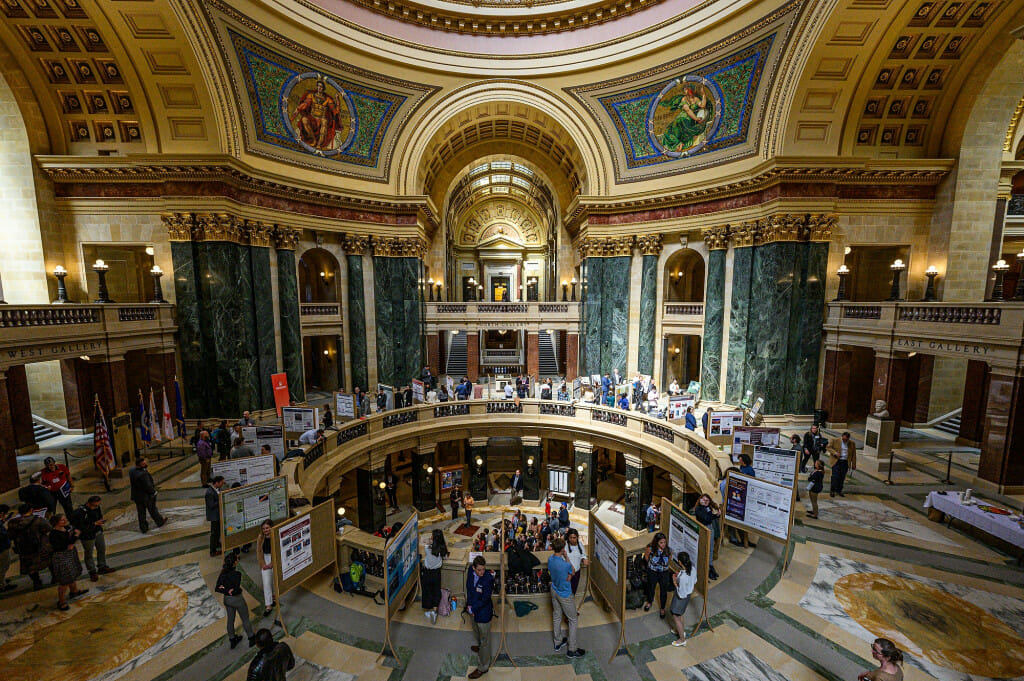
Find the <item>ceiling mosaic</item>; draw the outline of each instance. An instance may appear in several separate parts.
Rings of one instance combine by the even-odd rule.
[[[804,1],[792,2],[750,27],[709,48],[646,71],[614,80],[567,89],[594,117],[611,149],[618,183],[640,181],[708,167],[756,154],[764,108],[779,61]]]
[[[257,155],[339,174],[386,183],[396,140],[409,115],[437,89],[370,72],[318,54],[296,44],[218,3],[210,2],[209,7],[220,11],[209,13],[221,47],[232,74],[247,150]]]

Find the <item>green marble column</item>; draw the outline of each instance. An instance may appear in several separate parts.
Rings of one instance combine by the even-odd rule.
[[[294,250],[296,234],[290,238],[279,239],[277,247],[278,265],[278,283],[281,344],[282,350],[283,370],[287,374],[289,390],[293,400],[302,402],[305,398],[302,343],[299,309],[296,262]]]
[[[639,326],[638,361],[638,371],[643,374],[654,375],[655,329],[657,298],[657,268],[658,256],[654,254],[643,254],[642,262]],[[621,366],[620,370],[625,372],[625,367]]]
[[[584,336],[581,342],[583,351],[585,372],[588,376],[597,373],[601,373],[601,329],[602,288],[601,282],[605,258],[589,257],[585,261],[586,282],[583,310],[583,330]]]
[[[749,319],[751,307],[751,288],[753,257],[753,246],[736,247],[733,252],[732,283],[730,306],[729,341],[727,357],[725,401],[737,405],[745,392],[747,361],[753,347],[749,332]]]
[[[632,529],[641,530],[646,528],[645,514],[652,497],[654,470],[652,466],[645,466],[640,459],[629,455],[625,455],[625,480],[633,482],[631,492],[626,494],[624,513],[624,524]]]
[[[811,413],[815,406],[818,370],[822,340],[822,328],[825,312],[825,282],[829,245],[828,241],[813,241],[799,246],[804,253],[801,285],[793,297],[794,312],[790,322],[790,340],[787,359],[787,387],[785,413],[804,414]]]
[[[253,300],[258,368],[258,381],[259,409],[268,409],[274,407],[274,402],[271,381],[271,375],[277,372],[277,366],[274,313],[269,244],[251,246],[250,250],[252,271]]]
[[[585,442],[574,442],[574,462],[572,471],[575,497],[574,506],[581,509],[589,509],[596,499],[596,483],[595,458],[592,444]],[[583,471],[578,470],[582,465]]]
[[[191,241],[171,241],[171,248],[178,331],[178,347],[182,368],[181,382],[186,415],[203,415],[212,413],[207,402],[207,392],[201,388],[206,378],[209,364],[202,339],[200,310],[195,269],[195,244]]]
[[[715,401],[720,400],[720,377],[723,341],[725,272],[726,250],[722,249],[710,250],[708,268],[705,302],[704,331],[701,366],[701,399]]]
[[[348,269],[348,280],[347,285],[349,354],[351,364],[352,388],[358,386],[365,390],[369,388],[366,331],[366,314],[363,284],[363,257],[361,253],[349,253],[346,258]]]
[[[623,255],[611,257],[588,257],[586,262],[587,282],[585,313],[585,364],[588,374],[599,374],[610,373],[616,368],[625,375],[627,357],[630,273],[631,255]],[[630,243],[609,250],[629,253]]]
[[[795,293],[801,286],[804,244],[791,241],[777,241],[754,247],[751,281],[751,303],[749,307],[747,355],[742,389],[765,397],[764,412],[769,413],[785,413],[787,387],[792,379],[791,367],[787,365],[792,328],[790,316],[801,312],[793,306],[800,299]]]
[[[418,282],[420,267],[419,258],[374,256],[374,300],[378,374],[378,381],[397,387],[409,384],[412,378],[418,376],[422,367],[419,288]]]

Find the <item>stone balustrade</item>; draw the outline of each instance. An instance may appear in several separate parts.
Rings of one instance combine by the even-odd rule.
[[[302,328],[313,327],[337,327],[336,332],[341,334],[342,316],[342,307],[340,303],[325,302],[327,303],[302,303],[299,307],[299,315]],[[316,332],[321,333],[325,331],[321,329]]]
[[[704,327],[704,302],[664,302],[662,320],[664,333],[692,335],[703,335]]]
[[[341,424],[339,432],[330,432],[321,451],[309,454],[289,473],[308,498],[329,493],[324,487],[339,476],[365,464],[371,455],[375,457],[415,446],[429,446],[443,441],[493,435],[537,437],[590,442],[594,445],[632,454],[675,475],[691,480],[703,491],[718,497],[717,482],[728,458],[717,447],[698,434],[672,423],[635,412],[618,411],[580,403],[568,404],[529,399],[515,401],[475,400],[453,403],[419,405]]]
[[[524,329],[535,332],[547,329],[578,332],[580,317],[580,302],[501,302],[479,301],[475,302],[425,302],[425,320],[428,333],[444,330],[485,329]]]

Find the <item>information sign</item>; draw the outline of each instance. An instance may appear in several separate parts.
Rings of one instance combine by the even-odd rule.
[[[307,514],[293,521],[281,525],[279,530],[280,542],[279,546],[281,570],[281,581],[286,580],[298,573],[304,568],[313,564],[313,554],[311,524],[311,517]]]
[[[345,419],[353,419],[356,417],[355,410],[355,399],[353,394],[337,392],[335,394],[335,413],[338,420]]]
[[[780,433],[778,428],[744,426],[736,426],[733,431],[732,453],[734,462],[738,461],[738,455],[742,453],[752,453],[755,446],[762,446],[777,447],[779,443]]]
[[[222,529],[225,537],[229,538],[254,528],[258,531],[259,524],[269,518],[274,525],[287,518],[289,514],[287,486],[287,480],[283,475],[264,481],[250,484],[233,489],[225,489],[221,494]]]
[[[752,465],[755,470],[757,478],[792,488],[797,482],[797,468],[800,452],[794,450],[775,447],[758,446],[754,448],[752,459]]]
[[[727,436],[731,438],[736,427],[741,426],[743,422],[743,411],[711,411],[709,417],[709,428],[708,437],[718,437]]]
[[[274,478],[276,474],[275,465],[275,455],[258,456],[212,462],[211,470],[213,476],[222,475],[225,480],[225,487],[230,488],[236,483],[243,485],[260,482]]]
[[[700,565],[700,553],[699,548],[700,528],[698,522],[688,517],[673,505],[669,510],[669,531],[667,535],[668,545],[672,558],[676,559],[681,551],[687,552],[693,565]]]
[[[733,472],[729,472],[727,479],[725,509],[725,517],[727,522],[744,529],[750,529],[760,534],[782,542],[788,542],[794,490],[786,487]]]
[[[309,430],[316,428],[318,423],[317,410],[314,408],[298,407],[282,407],[281,409],[285,430],[289,433],[303,433]]]
[[[389,606],[396,602],[404,593],[404,588],[412,576],[416,574],[419,560],[418,543],[418,519],[414,513],[410,519],[393,538],[389,540],[385,548],[386,573],[388,601]]]
[[[614,582],[618,584],[619,570],[619,552],[614,540],[603,530],[605,529],[595,524],[590,527],[593,537],[595,557]]]
[[[414,402],[425,402],[425,385],[423,381],[416,379],[412,379],[412,390]]]

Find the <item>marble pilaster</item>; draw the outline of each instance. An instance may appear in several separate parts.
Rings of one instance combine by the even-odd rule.
[[[761,245],[754,248],[750,289],[751,295],[747,322],[748,345],[741,397],[746,390],[765,397],[764,409],[768,413],[785,413],[787,385],[795,378],[786,370],[790,341],[795,335],[791,333],[791,315],[797,315],[798,322],[800,311],[793,308],[801,298],[793,293],[799,287],[803,267],[799,257],[802,245],[788,240]]]
[[[187,414],[205,415],[213,413],[208,404],[206,391],[198,388],[204,384],[208,369],[206,350],[202,338],[195,256],[195,244],[190,241],[171,241],[171,247],[178,330],[178,346],[182,367],[182,383],[190,388],[187,397],[183,395]]]
[[[540,437],[522,437],[522,452],[521,467],[524,485],[523,498],[527,500],[539,501],[541,488],[540,475],[542,464],[542,449]]]
[[[704,331],[701,366],[701,399],[716,401],[720,399],[720,377],[722,358],[726,250],[716,249],[710,251],[708,259],[708,271],[705,300],[705,308]]]
[[[643,461],[639,458],[631,455],[624,455],[625,461],[625,479],[633,482],[633,490],[632,499],[627,495],[624,512],[624,524],[628,527],[638,530],[646,528],[645,517],[646,509],[652,499],[653,477],[653,467],[644,465]]]
[[[280,330],[283,366],[283,370],[287,374],[289,390],[294,401],[302,401],[305,397],[301,328],[300,324],[296,262],[294,248],[283,248],[279,246],[277,250],[278,264],[278,279],[280,318]]]
[[[487,501],[489,488],[487,477],[487,438],[475,438],[469,440],[465,449],[466,453],[466,465],[469,471],[468,487],[464,487],[464,493],[468,491],[475,501]],[[478,467],[475,461],[479,457],[483,463]]]
[[[586,282],[584,289],[583,320],[583,337],[584,373],[590,375],[601,372],[602,288],[602,280],[605,258],[590,257],[585,260]]]
[[[358,386],[364,389],[370,388],[367,367],[366,318],[365,301],[363,293],[363,254],[347,254],[348,280],[347,294],[348,300],[348,333],[351,367],[352,387]]]
[[[412,454],[412,478],[413,504],[418,511],[425,512],[433,510],[437,504],[435,485],[436,471],[428,472],[425,467],[432,468],[436,467],[435,456],[436,445],[422,445]]]
[[[732,283],[732,294],[730,304],[729,339],[727,357],[725,402],[737,404],[743,396],[746,383],[747,362],[752,346],[749,330],[753,260],[753,246],[736,247],[733,256]]]
[[[0,491],[5,492],[16,489],[20,486],[19,474],[16,450],[14,444],[14,431],[11,413],[11,406],[8,394],[6,373],[0,371]]]
[[[654,375],[655,328],[657,300],[657,270],[658,256],[644,254],[642,260],[638,355],[638,370],[641,374]]]
[[[371,533],[375,532],[387,523],[387,501],[383,491],[379,489],[379,483],[385,480],[385,472],[384,465],[376,467],[361,467],[357,469],[356,476],[358,503],[358,529]]]
[[[573,471],[575,496],[574,507],[581,509],[589,509],[596,498],[595,458],[593,450],[593,445],[587,442],[574,442],[574,458]],[[582,465],[583,471],[579,470]]]
[[[269,248],[254,246],[250,248],[252,268],[252,287],[255,322],[254,329],[255,333],[258,363],[257,377],[258,381],[257,392],[260,410],[274,407],[271,379],[271,375],[277,372],[277,360],[275,330],[275,321]]]
[[[813,241],[798,246],[804,255],[802,272],[799,281],[799,287],[795,288],[789,329],[790,341],[784,384],[787,388],[784,413],[807,414],[814,411],[825,308],[825,285],[829,243]]]
[[[420,325],[419,275],[420,261],[414,257],[399,257],[373,256],[375,297],[374,301],[378,381],[398,387],[409,383],[412,377],[418,376],[422,366],[422,335]]]
[[[986,400],[986,413],[980,447],[981,455],[978,468],[978,477],[999,486],[999,491],[1008,494],[1018,494],[1024,487],[1024,442],[1024,377],[1011,375],[994,369],[989,376]]]

